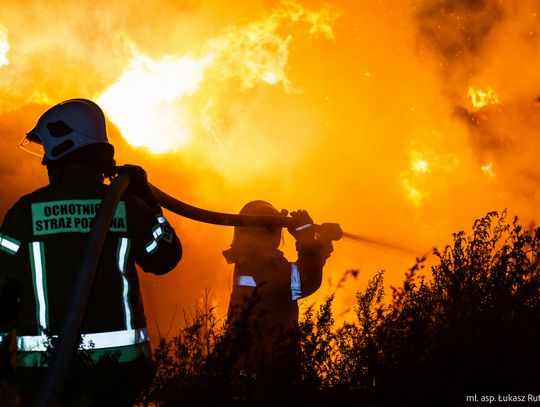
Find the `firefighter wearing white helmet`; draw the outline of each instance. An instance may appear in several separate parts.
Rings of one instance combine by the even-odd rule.
[[[54,106],[42,115],[33,129],[29,131],[26,137],[29,141],[38,143],[43,145],[45,159],[55,161],[82,147],[94,144],[108,143],[105,120],[102,110],[92,101],[84,99],[71,99]]]
[[[52,107],[41,116],[22,144],[37,143],[43,146],[43,163],[48,169],[49,184],[19,199],[6,214],[0,229],[0,301],[6,311],[0,319],[0,348],[7,352],[10,342],[10,333],[16,331],[16,373],[10,375],[8,357],[3,358],[1,372],[6,380],[13,380],[20,391],[23,405],[31,403],[46,371],[48,343],[58,333],[81,261],[81,255],[99,205],[108,188],[102,181],[116,171],[113,146],[108,142],[104,116],[99,106],[87,99],[71,99]],[[164,217],[142,167],[126,166],[119,169],[130,174],[133,181],[116,209],[102,253],[82,328],[80,356],[90,364],[70,374],[62,398],[62,405],[133,405],[135,397],[151,376],[151,358],[146,323],[135,263],[148,273],[163,274],[173,269],[182,257],[181,243]]]

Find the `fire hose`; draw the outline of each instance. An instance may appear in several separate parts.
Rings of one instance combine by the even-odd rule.
[[[86,244],[83,250],[82,260],[68,304],[67,313],[62,322],[56,344],[53,349],[52,356],[43,387],[36,405],[40,407],[51,407],[57,405],[60,393],[62,388],[72,359],[79,342],[79,335],[98,264],[101,256],[101,252],[116,208],[122,196],[129,185],[130,179],[126,174],[116,178],[111,184],[101,204],[96,216]]]
[[[103,246],[116,208],[122,196],[129,185],[130,179],[128,175],[120,175],[113,180],[100,206],[83,252],[82,261],[68,305],[68,311],[62,323],[43,387],[37,403],[37,407],[50,407],[56,405],[73,356],[78,346],[80,330]],[[188,204],[174,198],[152,185],[161,206],[176,214],[198,221],[213,224],[231,226],[257,226],[288,227],[293,226],[291,217],[264,215],[245,215],[216,212],[199,208]],[[398,246],[386,243],[363,236],[343,232],[339,224],[335,223],[324,223],[320,225],[313,225],[315,230],[332,240],[338,240],[344,237],[363,242],[398,250],[409,250]]]
[[[153,185],[151,185],[162,207],[172,212],[187,218],[201,222],[219,225],[234,226],[255,226],[288,227],[293,226],[293,218],[284,216],[258,215],[245,215],[217,212],[199,208],[178,200]],[[418,253],[411,249],[389,242],[384,241],[380,239],[376,239],[363,235],[344,232],[338,223],[326,223],[312,225],[316,232],[324,234],[328,239],[335,240],[340,240],[342,237],[359,242],[394,250],[416,254]]]
[[[177,214],[190,219],[206,223],[230,226],[242,226],[246,227],[253,226],[285,227],[289,227],[293,226],[293,218],[284,216],[234,214],[206,210],[190,205],[174,198],[152,185],[161,206]],[[324,223],[320,225],[316,224],[312,225],[317,233],[324,233],[330,240],[339,240],[343,235],[340,225],[336,223]]]

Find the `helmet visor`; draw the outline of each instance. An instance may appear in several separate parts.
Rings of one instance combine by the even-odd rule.
[[[43,158],[44,156],[44,149],[42,144],[38,136],[32,133],[28,133],[19,143],[19,147],[23,150],[33,155]]]

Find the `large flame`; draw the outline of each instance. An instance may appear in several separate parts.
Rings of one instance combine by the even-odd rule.
[[[204,71],[210,62],[210,58],[196,59],[188,57],[177,58],[167,57],[156,61],[143,55],[136,54],[127,70],[123,74],[117,83],[110,86],[102,95],[98,97],[97,101],[107,112],[111,120],[118,126],[129,143],[135,146],[146,146],[153,152],[157,153],[175,149],[186,143],[189,138],[189,132],[181,103],[183,98],[190,95],[196,91],[203,76]]]
[[[295,2],[286,2],[266,17],[258,21],[241,26],[232,26],[221,35],[208,41],[191,55],[171,56],[159,59],[154,59],[135,50],[128,66],[116,83],[109,86],[96,100],[104,107],[112,121],[116,124],[127,141],[134,146],[145,146],[155,153],[176,150],[188,142],[192,133],[190,119],[186,114],[186,108],[189,103],[188,97],[199,91],[203,82],[210,77],[208,86],[215,86],[227,81],[237,83],[242,91],[260,84],[281,85],[286,92],[292,91],[292,86],[286,72],[291,36],[278,34],[279,29],[286,24],[307,23],[310,35],[320,34],[333,39],[331,23],[335,17],[327,8],[320,12],[308,11]],[[208,113],[208,108],[199,111],[206,129],[211,129],[214,119]],[[214,102],[211,97],[205,107],[211,106]]]

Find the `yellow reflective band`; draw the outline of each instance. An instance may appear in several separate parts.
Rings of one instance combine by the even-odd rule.
[[[6,252],[13,255],[17,253],[20,247],[20,242],[15,239],[14,239],[2,234],[0,234],[0,249],[1,249]]]
[[[110,348],[133,345],[149,341],[146,328],[140,329],[106,332],[86,334],[81,335],[82,339],[81,348],[88,350]],[[17,337],[17,351],[22,351],[26,352],[33,351],[38,351],[42,352],[47,350],[50,337],[43,335],[38,336],[21,336]],[[57,338],[57,335],[53,335],[52,338]]]

